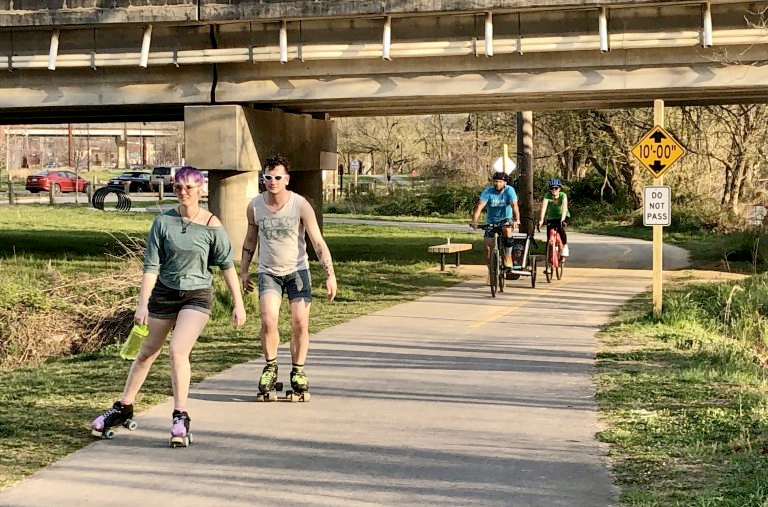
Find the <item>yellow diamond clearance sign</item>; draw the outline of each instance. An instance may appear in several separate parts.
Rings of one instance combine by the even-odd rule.
[[[662,127],[657,125],[640,140],[631,152],[641,163],[645,167],[653,174],[654,178],[659,178],[667,171],[672,164],[685,154],[684,148],[666,131]]]

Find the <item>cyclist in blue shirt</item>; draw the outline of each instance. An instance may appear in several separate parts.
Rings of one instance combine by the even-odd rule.
[[[472,217],[471,228],[476,229],[481,212],[487,206],[487,225],[503,225],[502,229],[505,240],[504,259],[504,266],[512,268],[512,236],[515,225],[519,224],[519,211],[517,194],[513,188],[507,184],[507,176],[502,172],[497,172],[492,175],[493,184],[484,189]],[[485,261],[488,262],[493,248],[493,230],[487,229],[485,233]]]

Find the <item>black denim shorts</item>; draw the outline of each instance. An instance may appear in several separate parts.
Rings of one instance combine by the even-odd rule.
[[[211,286],[206,288],[186,291],[172,289],[157,281],[149,298],[148,307],[149,316],[153,318],[162,319],[173,319],[177,318],[179,312],[184,309],[189,309],[201,312],[210,315],[212,310],[213,302],[213,287]]]
[[[485,229],[484,236],[486,238],[493,238],[495,230],[492,228],[487,228],[489,229]],[[512,222],[514,221],[510,219],[506,219],[494,225],[503,226],[514,223]],[[498,232],[501,234],[501,231]]]

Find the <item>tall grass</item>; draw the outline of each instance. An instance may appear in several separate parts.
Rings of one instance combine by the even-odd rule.
[[[766,369],[766,319],[768,315],[768,274],[722,283],[696,283],[674,286],[665,293],[664,313],[655,318],[649,311],[649,294],[643,295],[626,308],[601,336],[602,345],[598,365],[598,400],[608,427],[597,436],[610,444],[618,483],[622,488],[621,505],[637,507],[666,506],[684,507],[708,505],[722,507],[767,506],[768,501],[768,375]]]

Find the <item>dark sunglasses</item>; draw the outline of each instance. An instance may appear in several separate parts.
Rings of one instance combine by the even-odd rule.
[[[279,181],[285,176],[281,175],[265,175],[263,176],[266,181],[270,181],[273,179],[277,180],[275,181]]]

